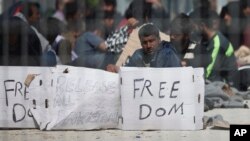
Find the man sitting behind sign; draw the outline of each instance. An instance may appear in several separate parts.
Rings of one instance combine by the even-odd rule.
[[[135,67],[155,67],[159,68],[164,67],[180,67],[181,65],[180,61],[177,55],[175,50],[170,43],[171,42],[161,41],[160,37],[159,30],[156,26],[150,23],[146,23],[148,24],[144,24],[140,29],[138,33],[142,48],[135,51],[131,58],[129,59],[129,63],[128,63],[124,66]],[[107,66],[107,71],[114,72],[118,72],[119,68],[116,66],[111,64]]]

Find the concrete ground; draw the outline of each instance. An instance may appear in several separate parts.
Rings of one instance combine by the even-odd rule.
[[[39,141],[86,141],[145,141],[167,141],[165,140],[174,141],[229,141],[229,130],[216,129],[206,128],[208,129],[197,131],[133,131],[111,130],[87,131],[40,131],[36,129],[12,130],[0,130],[0,141],[32,141],[30,140]],[[222,115],[224,120],[228,121],[231,124],[246,124],[250,125],[250,109],[214,109],[204,113],[207,116],[214,116],[218,114]]]

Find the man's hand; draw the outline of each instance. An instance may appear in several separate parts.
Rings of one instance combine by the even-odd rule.
[[[132,28],[134,28],[138,25],[139,21],[137,19],[133,18],[129,18],[128,21],[127,25]]]
[[[119,67],[115,65],[111,64],[109,64],[108,66],[107,64],[106,71],[107,71],[115,73],[118,73],[119,69]]]
[[[181,63],[182,67],[186,67],[187,66],[187,62],[182,60]]]

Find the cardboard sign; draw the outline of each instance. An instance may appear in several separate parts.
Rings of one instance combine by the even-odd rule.
[[[196,129],[203,129],[203,124],[204,108],[205,87],[204,74],[204,69],[202,68],[195,68],[194,71],[194,77],[195,93],[195,99],[194,99],[196,107],[195,105],[196,110],[197,108],[196,113]]]
[[[120,74],[121,80],[121,88],[122,110],[123,122],[122,129],[127,130],[195,130],[202,129],[202,125],[203,109],[199,108],[203,106],[202,100],[204,97],[204,81],[202,76],[203,74],[203,70],[199,70],[197,75],[193,68],[189,67],[183,68],[163,68],[159,69],[155,68],[139,68],[135,69],[131,68],[121,68]],[[202,88],[196,91],[197,86],[203,86],[203,90]],[[194,78],[199,78],[196,83]],[[200,100],[198,103],[198,96]]]
[[[32,82],[30,83],[29,90],[32,93],[30,103],[30,110],[33,116],[33,119],[37,124],[41,130],[45,130],[50,122],[53,120],[53,111],[51,110],[53,107],[52,103],[53,103],[52,99],[54,98],[56,90],[56,72],[52,73],[42,73],[34,78]],[[38,111],[40,112],[35,112]]]
[[[30,111],[30,101],[32,101],[31,96],[33,95],[25,85],[24,83],[26,78],[29,74],[39,74],[44,73],[48,74],[52,72],[50,68],[40,67],[0,67],[0,114],[1,112],[0,121],[0,127],[3,128],[35,128],[35,122],[34,122],[32,113]]]
[[[204,105],[204,88],[203,69],[194,69],[190,67],[178,68],[135,68],[129,67],[125,68],[121,68],[120,74],[112,73],[100,70],[65,66],[59,66],[55,68],[37,67],[0,67],[0,110],[1,114],[0,119],[0,128],[37,128],[37,124],[41,130],[86,130],[115,128],[127,130],[198,130],[203,128],[202,120]]]
[[[37,123],[40,123],[40,129],[45,130],[61,130],[65,129],[84,130],[97,129],[118,128],[118,119],[120,115],[120,106],[119,79],[119,75],[112,73],[95,69],[81,68],[69,67],[68,65],[67,69],[67,73],[58,72],[54,74],[53,82],[55,82],[54,87],[49,91],[55,91],[48,98],[49,104],[50,106],[46,109],[43,103],[37,108],[31,110]],[[37,87],[31,90],[35,92],[41,91],[46,92],[46,89]],[[65,66],[57,68],[60,70],[64,70],[67,68]],[[36,85],[40,81],[35,81],[30,86]],[[44,81],[50,82],[51,77],[50,79]],[[41,97],[38,93],[37,97]]]

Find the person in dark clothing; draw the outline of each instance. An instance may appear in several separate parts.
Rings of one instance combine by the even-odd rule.
[[[24,4],[24,1],[19,1],[10,6],[7,10],[3,11],[1,15],[0,16],[0,21],[5,20],[3,19],[7,19],[11,17],[18,11],[19,12],[21,8]]]
[[[116,10],[117,6],[117,1],[115,0],[102,0],[101,3],[101,10],[103,10],[99,12],[98,18],[103,18],[104,32],[104,39],[108,39],[107,38],[115,29],[119,23],[122,19],[122,15]],[[103,14],[105,15],[102,15]]]
[[[155,26],[151,24],[144,24],[139,31],[139,38],[143,49],[139,49],[135,51],[135,52],[130,59],[128,64],[126,64],[126,66],[147,67],[179,67],[180,63],[175,51],[175,50],[169,42],[163,41],[160,40],[159,31],[159,29]]]
[[[170,40],[173,45],[177,51],[177,53],[179,57],[181,60],[182,66],[202,67],[200,61],[201,63],[201,60],[202,54],[200,46],[200,42],[193,38],[194,27],[192,22],[189,16],[183,13],[182,13],[178,15],[171,21],[170,28]]]
[[[192,28],[192,26],[190,22],[189,16],[185,15],[187,14],[181,13],[183,14],[178,15],[171,21],[170,30],[170,39],[171,43],[172,43],[179,54],[183,56],[180,57],[183,58],[186,51],[188,47],[190,40],[189,36],[191,32]]]
[[[176,53],[176,50],[173,48],[171,43],[165,41],[161,41],[160,38],[159,33],[159,29],[154,25],[150,23],[146,23],[148,24],[143,24],[138,33],[142,48],[135,51],[135,52],[129,60],[129,62],[124,66],[135,67],[154,67],[158,68],[169,67],[179,67],[181,66],[180,61]],[[107,67],[107,71],[113,72],[117,72],[119,68],[113,65],[108,65]]]
[[[20,11],[25,17],[28,23],[33,26],[39,30],[39,25],[40,15],[41,17],[40,12],[40,4],[36,2],[26,2],[28,3],[24,3],[24,5],[22,9]]]
[[[65,3],[64,12],[65,19],[67,23],[69,23],[77,21],[82,18],[83,18],[83,14],[81,10],[82,6],[82,3],[80,1],[72,0],[74,1],[70,1]]]
[[[169,24],[170,15],[164,7],[160,0],[133,0],[129,5],[124,14],[124,18],[120,22],[118,27],[125,25],[130,18],[134,18],[139,21],[139,25],[141,25],[144,23],[150,22],[155,24],[162,32],[166,32],[168,30]]]
[[[76,46],[74,50],[79,57],[77,61],[77,66],[82,66],[92,68],[102,69],[102,66],[105,60],[106,52],[106,46],[104,41],[97,33],[101,31],[97,28],[92,31],[90,31],[82,33],[76,41]]]
[[[0,65],[17,66],[40,66],[41,62],[42,49],[41,46],[40,42],[35,32],[31,29],[29,25],[20,19],[16,17],[12,17],[10,18],[5,20],[1,22],[0,29]]]
[[[57,50],[55,50],[55,44],[57,36],[61,35],[65,30],[66,26],[63,22],[58,19],[53,17],[50,17],[48,18],[42,22],[42,26],[43,25],[41,29],[41,34],[48,39],[50,45],[52,45],[52,47],[47,50],[43,55],[43,66],[55,66],[57,63],[56,54],[57,56]]]
[[[166,32],[168,30],[170,21],[170,15],[169,11],[165,8],[162,0],[146,0],[146,4],[147,3],[151,4],[151,15],[149,21],[154,23],[162,32]]]
[[[248,0],[242,0],[238,1],[234,1],[230,2],[222,8],[220,15],[222,23],[221,24],[220,29],[225,36],[231,41],[233,45],[235,50],[239,49],[242,45],[250,46],[249,33],[250,35],[250,24],[249,20],[250,14],[250,1]]]
[[[201,40],[202,48],[206,51],[204,55],[203,59],[208,60],[209,64],[204,64],[205,68],[206,79],[208,79],[212,81],[225,81],[231,85],[235,84],[234,83],[234,82],[233,78],[232,78],[237,70],[237,66],[236,59],[234,55],[234,49],[232,45],[225,36],[216,29],[214,25],[218,20],[219,19],[219,15],[214,11],[213,11],[205,9],[202,11],[198,10],[190,14],[193,20],[200,30],[200,34],[202,37],[202,42]]]

